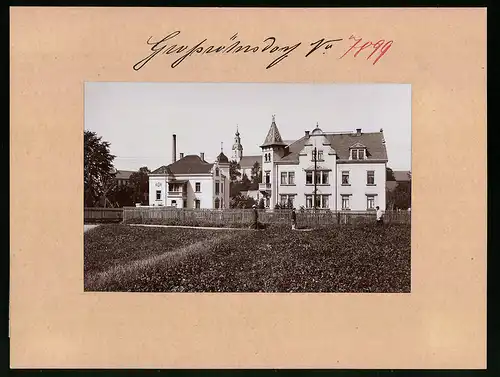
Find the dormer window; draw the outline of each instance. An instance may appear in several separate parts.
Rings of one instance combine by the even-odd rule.
[[[215,175],[218,176],[219,176],[219,170],[217,167],[215,170]]]
[[[354,160],[361,160],[365,159],[365,150],[363,149],[352,149],[351,152],[351,159]]]
[[[350,159],[353,160],[364,160],[366,157],[366,147],[359,143],[354,144],[356,145],[351,146],[350,151]]]

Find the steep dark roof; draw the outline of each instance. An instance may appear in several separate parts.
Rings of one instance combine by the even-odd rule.
[[[350,147],[358,143],[367,147],[367,160],[387,160],[387,154],[382,131],[373,133],[364,133],[357,135],[354,133],[332,134],[324,133],[325,137],[330,141],[332,148],[336,151],[338,158],[348,160]],[[288,162],[299,162],[299,152],[302,150],[308,139],[305,135],[303,137],[287,147],[285,156],[279,161]]]
[[[395,180],[399,182],[404,181],[410,181],[409,171],[393,171],[395,179]]]
[[[308,139],[305,135],[303,137],[292,143],[286,148],[286,152],[285,156],[279,161],[294,162],[299,162],[299,152],[302,150]]]
[[[164,165],[151,172],[150,174],[172,174],[168,167]]]
[[[331,147],[335,150],[340,159],[349,159],[349,148],[357,143],[364,145],[367,149],[367,159],[374,159],[387,160],[387,153],[382,132],[374,132],[372,133],[363,133],[359,135],[349,133],[343,134],[329,134],[327,136],[331,143]]]
[[[163,166],[159,168],[152,172],[152,174],[205,174],[209,173],[213,166],[213,163],[208,163],[204,161],[197,155],[188,155],[167,166]]]
[[[222,152],[218,155],[217,160],[220,163],[229,163],[229,160],[227,156]]]
[[[275,120],[273,115],[273,117],[272,122],[269,130],[265,140],[261,147],[277,145],[280,145],[285,146],[286,144],[287,143],[283,142],[282,138],[276,125]]]
[[[260,156],[243,156],[240,161],[239,164],[241,168],[246,168],[253,167],[256,161],[257,162],[260,164],[261,164],[262,158],[263,157],[259,155]]]

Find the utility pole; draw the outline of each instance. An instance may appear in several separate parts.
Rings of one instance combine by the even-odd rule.
[[[314,171],[313,175],[314,183],[314,193],[313,197],[314,203],[314,209],[316,212],[317,206],[317,176],[316,178],[317,170],[317,148],[315,147],[313,152],[314,164]]]

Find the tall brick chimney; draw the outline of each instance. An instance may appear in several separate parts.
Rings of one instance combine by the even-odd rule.
[[[176,162],[176,155],[177,157],[176,148],[176,136],[177,135],[173,134],[172,145],[172,163]]]
[[[356,135],[359,136],[360,136],[362,132],[361,133],[362,129],[361,128],[357,128],[356,131]]]

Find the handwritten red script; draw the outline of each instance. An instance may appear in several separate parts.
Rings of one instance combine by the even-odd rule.
[[[198,43],[188,44],[177,42],[177,38],[182,32],[175,31],[155,41],[152,36],[145,42],[149,47],[148,55],[134,64],[133,69],[137,71],[141,69],[159,55],[172,55],[177,58],[171,63],[170,68],[176,68],[186,59],[196,55],[223,55],[234,54],[247,55],[264,54],[272,56],[273,60],[265,68],[271,69],[298,51],[303,42],[287,43],[278,41],[276,37],[270,36],[264,39],[260,43],[248,44],[242,43],[237,33],[230,37],[226,43],[218,44],[210,44],[207,38],[201,39]],[[372,61],[374,65],[387,54],[393,44],[392,40],[381,39],[374,42],[370,41],[364,41],[363,38],[352,35],[346,40],[342,38],[330,39],[322,38],[309,44],[308,51],[304,54],[305,58],[321,53],[325,56],[329,50],[340,49],[342,44],[346,42],[351,44],[339,59],[351,56],[355,59],[359,56],[366,56],[366,60]]]
[[[340,58],[341,59],[348,55],[352,51],[356,51],[352,53],[355,59],[358,55],[366,50],[365,55],[369,53],[365,60],[370,60],[374,54],[373,65],[374,65],[387,53],[393,44],[392,40],[387,41],[383,39],[379,40],[374,43],[370,41],[365,42],[361,44],[363,40],[362,38],[357,38],[351,34],[349,40],[354,40],[354,43],[350,47]]]

